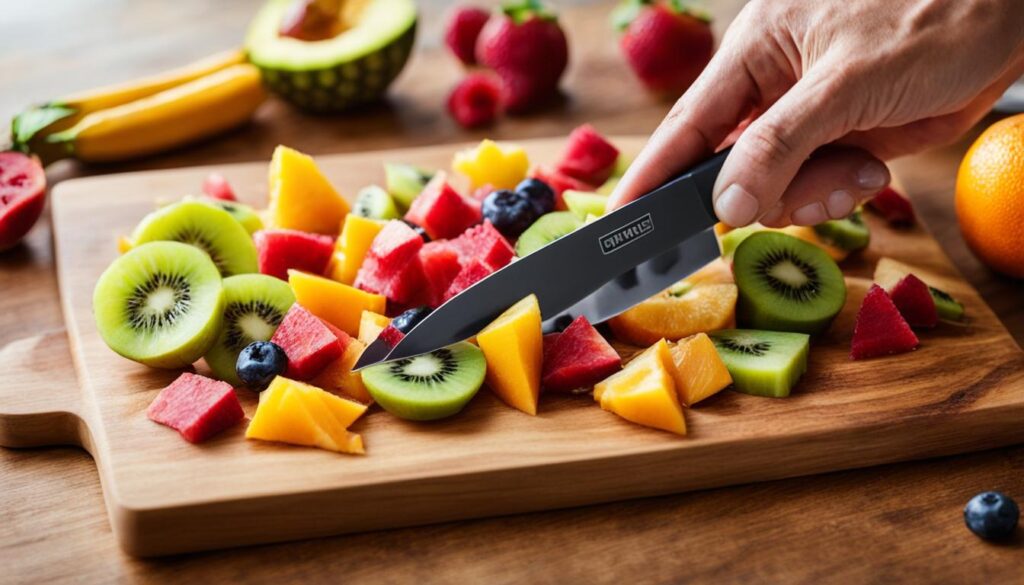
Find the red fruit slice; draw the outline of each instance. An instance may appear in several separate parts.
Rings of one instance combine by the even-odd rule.
[[[340,357],[345,349],[344,338],[350,339],[346,334],[343,338],[339,337],[340,330],[331,327],[299,305],[294,304],[284,318],[270,340],[281,347],[288,357],[287,377],[299,380],[309,380],[317,375],[332,362]]]
[[[545,389],[563,392],[567,392],[592,386],[620,369],[622,360],[619,355],[582,314],[560,334],[549,343],[545,337],[545,351],[542,375],[542,384]]]
[[[471,198],[482,203],[483,201],[488,195],[496,190],[491,184],[486,184],[481,186],[474,190],[471,194]]]
[[[462,6],[454,9],[450,14],[444,37],[445,43],[457,58],[465,65],[476,65],[475,49],[477,40],[481,30],[490,18],[490,13],[482,8],[470,6]]]
[[[556,199],[556,209],[561,210],[566,210],[567,208],[562,198],[563,192],[567,190],[585,191],[589,192],[594,191],[596,187],[573,177],[565,174],[550,166],[546,165],[538,165],[531,171],[530,176],[544,182],[550,186],[555,193]]]
[[[202,192],[212,198],[227,201],[237,201],[237,198],[231,186],[225,177],[217,173],[212,173],[207,176],[202,185]]]
[[[45,173],[38,159],[18,152],[0,152],[0,251],[10,248],[19,242],[38,220],[44,208],[46,183]]]
[[[476,128],[493,123],[497,118],[501,109],[501,87],[499,82],[489,74],[481,73],[472,73],[465,78],[452,90],[447,101],[447,107],[450,114],[457,123],[466,128]]]
[[[855,360],[910,351],[917,347],[920,342],[885,290],[877,285],[872,285],[864,299],[858,312],[853,335],[850,358]]]
[[[446,173],[438,172],[435,176],[424,188],[421,194],[414,200],[405,216],[406,220],[423,227],[432,240],[453,238],[481,220],[481,214],[479,203],[462,196],[449,185]]]
[[[418,233],[402,221],[392,220],[375,237],[356,276],[355,286],[361,289],[386,296],[391,301],[401,305],[417,299],[423,284],[423,274],[417,256],[423,245],[423,240]]]
[[[489,266],[478,260],[473,260],[465,264],[446,292],[443,297],[443,302],[448,300],[477,282],[494,272]]]
[[[224,382],[187,372],[181,374],[175,381],[161,391],[147,409],[147,415],[149,419],[177,430],[190,443],[199,443],[236,424],[244,418],[243,410],[232,386]]]
[[[485,264],[493,271],[505,266],[511,261],[515,253],[514,249],[501,233],[488,220],[465,231],[458,238],[451,240],[450,244],[458,253],[462,264],[467,264],[473,260],[477,260]]]
[[[927,285],[913,274],[908,274],[893,287],[889,294],[893,302],[908,324],[913,327],[934,327],[938,322],[939,318],[935,302]]]
[[[400,331],[392,325],[389,325],[383,329],[379,335],[379,338],[383,340],[390,347],[394,347],[403,339],[405,334]]]
[[[912,205],[908,199],[890,187],[886,187],[879,192],[875,197],[868,201],[868,206],[876,211],[883,216],[890,225],[897,226],[906,226],[913,225],[915,221],[915,214]]]
[[[331,259],[334,248],[334,239],[329,236],[288,229],[260,230],[253,235],[258,254],[259,272],[285,280],[288,280],[287,269],[295,269],[315,274],[322,274],[326,269]]]
[[[593,185],[602,185],[611,175],[619,155],[618,149],[608,141],[589,124],[584,124],[573,130],[569,137],[560,159],[556,166],[556,171]]]
[[[461,266],[458,252],[449,241],[436,241],[425,244],[418,255],[426,283],[426,293],[424,303],[434,309],[443,302],[445,293],[461,270]]]

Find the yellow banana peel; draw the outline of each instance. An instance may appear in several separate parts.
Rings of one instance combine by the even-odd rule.
[[[257,67],[247,64],[237,64],[188,82],[128,103],[88,114],[69,129],[50,135],[46,140],[48,144],[57,146],[64,155],[88,162],[112,162],[145,156],[180,146],[221,132],[246,122],[266,97]]]
[[[219,53],[179,68],[133,81],[77,93],[30,108],[15,117],[12,123],[12,141],[15,149],[27,152],[41,152],[45,155],[49,149],[46,143],[47,137],[70,128],[92,113],[129,103],[195,80],[246,61],[244,52],[240,48]]]

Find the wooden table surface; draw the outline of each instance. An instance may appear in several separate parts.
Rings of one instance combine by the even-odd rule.
[[[999,546],[982,542],[965,530],[960,513],[966,500],[983,489],[1000,489],[1024,502],[1024,446],[969,455],[584,508],[152,560],[135,560],[121,553],[111,536],[93,461],[77,449],[0,450],[0,581],[21,583],[198,580],[209,582],[313,582],[325,580],[359,583],[485,582],[490,583],[716,582],[1007,582],[1024,571],[1024,536]],[[273,146],[282,142],[312,153],[346,152],[469,140],[487,135],[502,138],[561,135],[584,120],[609,133],[649,133],[669,107],[646,96],[629,77],[606,25],[610,4],[561,3],[573,50],[564,103],[545,113],[507,121],[488,131],[466,132],[454,127],[442,110],[443,98],[460,73],[457,64],[438,46],[444,1],[420,1],[423,15],[417,53],[393,89],[389,103],[339,118],[306,117],[275,101],[264,106],[253,125],[187,150],[128,164],[93,167],[61,162],[47,170],[51,183],[77,176],[133,170],[268,159]],[[258,0],[133,0],[39,0],[9,3],[0,22],[0,119],[6,120],[23,106],[75,90],[161,70],[236,44]],[[895,162],[895,167],[925,220],[961,271],[979,290],[1019,342],[1024,344],[1024,285],[994,275],[972,258],[959,235],[951,205],[956,166],[971,136],[959,144]],[[0,347],[24,336],[63,329],[52,261],[51,232],[44,218],[23,246],[0,257]],[[719,34],[742,1],[710,2]]]

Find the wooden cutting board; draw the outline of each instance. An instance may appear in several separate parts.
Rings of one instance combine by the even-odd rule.
[[[7,348],[0,356],[8,372],[0,407],[0,443],[11,446],[80,443],[97,461],[111,523],[121,546],[131,554],[149,556],[571,506],[793,476],[988,448],[1024,441],[1024,355],[979,295],[960,277],[930,235],[921,227],[896,233],[871,216],[872,242],[867,252],[844,263],[849,291],[847,306],[831,328],[812,347],[809,370],[789,399],[767,399],[727,391],[686,412],[690,434],[684,438],[630,424],[598,408],[590,397],[543,396],[538,416],[531,417],[506,407],[485,390],[457,417],[434,423],[409,423],[375,409],[353,427],[365,437],[367,456],[358,457],[243,439],[243,424],[202,445],[187,444],[173,431],[147,420],[144,411],[157,392],[178,374],[145,368],[117,356],[98,338],[91,311],[92,288],[101,271],[116,257],[116,240],[153,208],[154,201],[194,193],[211,168],[192,168],[72,180],[61,184],[52,193],[58,273],[70,345],[80,384],[77,388],[58,377],[64,342],[60,335],[41,336]],[[970,321],[922,333],[922,347],[908,355],[852,363],[847,356],[853,320],[877,258],[885,254],[940,275],[940,285],[965,303]],[[446,146],[320,158],[323,171],[349,196],[364,184],[383,181],[383,160],[446,168],[456,147]],[[246,201],[261,205],[266,196],[266,163],[219,167]],[[552,160],[561,144],[561,140],[523,141],[534,160]],[[239,391],[248,417],[256,407],[256,395]],[[616,140],[626,151],[639,149],[641,138]]]

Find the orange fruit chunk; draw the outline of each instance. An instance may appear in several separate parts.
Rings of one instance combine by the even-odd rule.
[[[335,236],[340,228],[342,220],[349,212],[349,205],[327,180],[311,157],[285,146],[279,146],[275,149],[269,168],[269,204],[268,209],[269,223],[272,227],[292,229]]]
[[[734,284],[692,284],[688,280],[683,282],[637,305],[609,321],[610,327],[619,340],[636,345],[647,346],[663,338],[674,341],[698,333],[730,328],[735,325],[735,309],[738,291]]]
[[[354,339],[349,343],[341,357],[330,364],[319,374],[311,380],[312,384],[334,394],[339,394],[366,404],[372,403],[373,399],[363,384],[361,374],[351,370],[367,346],[358,339]]]
[[[725,364],[720,357],[712,340],[704,332],[682,340],[671,347],[672,367],[670,371],[675,381],[675,387],[681,403],[689,407],[698,402],[713,395],[732,384],[732,379]]]
[[[296,270],[289,270],[289,283],[295,295],[298,304],[313,314],[353,336],[358,334],[362,312],[366,310],[378,313],[385,313],[386,300],[383,296],[367,292],[336,281]]]
[[[361,436],[348,431],[347,427],[365,412],[367,406],[332,395],[318,388],[279,376],[272,381],[270,385],[261,395],[259,405],[246,431],[246,438],[280,442],[303,446],[312,446],[339,452],[359,454],[364,452]]]
[[[594,396],[602,408],[632,422],[682,435],[686,435],[686,426],[682,407],[679,401],[670,369],[674,368],[669,348],[665,340],[661,339],[627,364],[624,369],[595,385]]]
[[[374,239],[386,223],[384,222],[355,215],[349,214],[345,216],[341,232],[336,242],[336,251],[333,257],[327,273],[329,277],[344,284],[352,284]]]
[[[536,296],[531,294],[508,309],[477,335],[477,342],[484,355],[487,365],[486,383],[507,405],[532,415],[536,414],[540,388],[543,345],[540,308]]]

